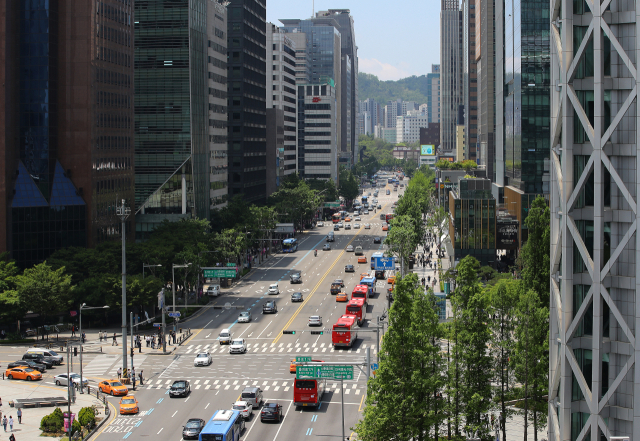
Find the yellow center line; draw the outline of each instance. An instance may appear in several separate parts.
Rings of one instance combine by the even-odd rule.
[[[345,252],[343,249],[334,262],[325,273],[320,280],[316,285],[313,290],[299,306],[295,312],[289,320],[275,338],[272,344],[276,344],[283,335],[283,331],[287,329],[298,315],[302,309],[316,292],[324,281],[327,276]],[[356,237],[364,230],[360,229],[358,231],[348,243],[347,248]],[[385,209],[389,204],[387,202],[381,211]],[[376,219],[373,216],[370,220]]]
[[[101,435],[116,419],[117,418],[117,414],[115,414],[114,418],[110,421],[106,423],[105,427],[96,435],[94,439],[95,439]],[[115,406],[108,401],[107,402],[113,409],[112,413],[116,413],[116,409]]]
[[[363,394],[360,404],[358,411],[359,412],[363,411],[362,410],[362,406],[364,402],[365,396],[365,394]]]

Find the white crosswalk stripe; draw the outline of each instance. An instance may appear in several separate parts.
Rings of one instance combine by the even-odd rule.
[[[104,375],[115,363],[116,365],[115,369],[117,372],[117,362],[121,360],[121,357],[112,355],[101,354],[97,356],[88,364],[83,368],[83,375],[88,377],[91,376],[95,376]]]

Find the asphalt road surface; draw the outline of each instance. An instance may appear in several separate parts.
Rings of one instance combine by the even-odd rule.
[[[392,204],[402,192],[402,188],[388,196],[382,188],[377,199],[383,208],[362,217],[360,229],[337,231],[330,251],[322,251],[327,232],[334,230],[331,222],[315,229],[301,238],[298,251],[290,254],[279,254],[231,288],[232,293],[225,292],[215,302],[219,304],[230,303],[243,309],[208,309],[187,324],[195,335],[170,356],[148,356],[143,353],[135,356],[136,371],[142,368],[147,381],[135,394],[140,403],[141,413],[131,416],[118,416],[95,437],[101,441],[153,438],[180,441],[183,426],[189,418],[209,419],[217,409],[230,409],[246,385],[257,385],[264,391],[264,401],[278,401],[283,407],[285,418],[280,424],[259,423],[259,408],[247,423],[241,439],[245,441],[320,439],[341,439],[342,422],[340,381],[327,380],[328,390],[319,409],[296,409],[292,403],[294,374],[289,373],[290,361],[297,356],[309,355],[324,361],[364,362],[367,347],[374,363],[377,349],[375,332],[361,332],[352,348],[334,350],[331,344],[331,334],[311,335],[307,322],[310,315],[322,315],[324,328],[330,328],[345,311],[345,303],[337,303],[328,290],[333,279],[343,278],[346,292],[350,294],[363,272],[370,271],[370,263],[358,264],[354,253],[345,251],[347,245],[362,246],[369,262],[372,253],[384,247],[373,243],[374,236],[386,237],[379,214],[391,212]],[[346,437],[361,416],[366,392],[366,375],[354,367],[354,380],[344,382],[344,400]],[[85,356],[84,374],[94,383],[102,378],[112,378],[120,364],[120,355],[103,354]],[[373,324],[386,307],[386,280],[377,282],[377,293],[370,302],[363,331]],[[232,336],[247,339],[248,350],[246,354],[228,354],[228,346],[221,346],[217,340],[220,330],[230,327]],[[192,393],[186,398],[169,398],[168,387],[175,379],[188,379],[191,383]],[[209,350],[214,361],[210,366],[193,367],[195,354]],[[277,299],[278,310],[276,314],[262,314],[262,304],[271,299]],[[245,310],[251,311],[254,319],[249,323],[237,323],[238,313]],[[303,284],[290,285],[289,276],[294,270],[302,273]],[[303,292],[304,301],[296,304],[290,301],[291,292]],[[279,282],[280,295],[267,295],[269,284]],[[353,273],[344,273],[345,264],[353,264],[357,270]],[[54,369],[47,373],[44,382],[52,382]],[[108,398],[116,411],[119,398]],[[296,335],[283,335],[282,330],[296,330]],[[371,223],[371,229],[364,229],[364,223]],[[313,249],[318,249],[318,256],[314,257]],[[10,355],[1,353],[3,360]]]

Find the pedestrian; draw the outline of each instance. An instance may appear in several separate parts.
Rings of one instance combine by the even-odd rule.
[[[21,424],[22,412],[21,408],[18,408],[17,412],[17,416],[19,424]]]
[[[119,380],[121,379],[122,373],[122,369],[120,366],[117,371],[117,375]]]
[[[16,441],[16,439],[13,433],[12,433],[9,438],[9,441]]]
[[[100,329],[99,334],[99,341],[102,342],[102,332]]]
[[[2,424],[4,428],[4,431],[7,432],[7,427],[8,421],[6,415],[5,415],[2,420]]]
[[[114,331],[112,342],[112,346],[118,346],[117,340],[116,338],[116,334]]]
[[[10,432],[13,432],[13,427],[14,421],[11,415],[10,414],[9,420],[8,420],[10,428]]]
[[[140,385],[143,385],[143,371],[141,368],[139,375],[139,379]]]
[[[86,340],[86,334],[84,331],[81,335],[82,343],[84,344]]]

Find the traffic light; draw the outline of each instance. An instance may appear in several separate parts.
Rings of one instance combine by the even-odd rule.
[[[294,334],[297,332],[295,331],[289,330],[285,330],[284,329],[283,334]]]
[[[314,335],[323,335],[323,331],[311,331],[311,334]]]
[[[130,349],[130,356],[133,357],[134,357],[134,351],[132,346]]]

